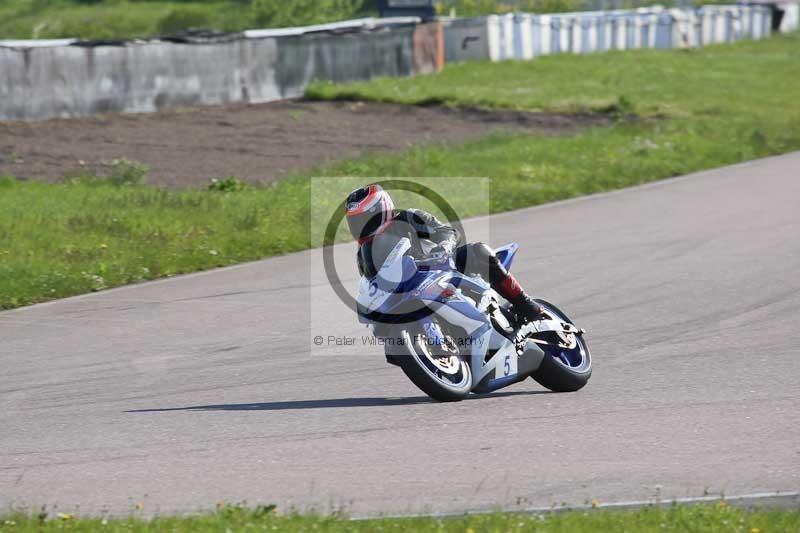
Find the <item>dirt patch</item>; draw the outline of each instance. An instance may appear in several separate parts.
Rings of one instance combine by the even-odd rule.
[[[294,171],[305,169],[331,160],[354,157],[370,152],[389,152],[403,150],[413,145],[436,142],[457,142],[485,135],[495,130],[536,131],[552,134],[571,133],[590,126],[606,123],[609,119],[603,115],[560,115],[556,114],[408,106],[378,103],[281,101],[264,104],[187,108],[148,114],[110,114],[78,119],[57,119],[39,122],[0,122],[0,175],[8,174],[21,178],[54,181],[83,172],[105,175],[110,160],[124,158],[145,163],[151,167],[149,183],[172,186],[204,185],[212,178],[235,176],[246,180],[268,182]]]

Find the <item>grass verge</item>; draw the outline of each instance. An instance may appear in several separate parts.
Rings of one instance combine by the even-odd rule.
[[[491,176],[491,212],[497,212],[627,186],[770,155],[800,149],[800,61],[800,35],[796,34],[754,43],[749,42],[694,51],[653,52],[644,50],[613,54],[545,57],[529,63],[467,64],[450,66],[440,75],[343,86],[316,85],[310,92],[318,98],[367,98],[418,103],[435,98],[449,104],[517,107],[527,109],[571,109],[671,117],[620,122],[567,137],[502,133],[462,145],[418,147],[397,155],[376,155],[317,168],[311,175],[392,176]],[[298,175],[267,187],[233,187],[230,192],[156,189],[134,184],[113,185],[107,180],[74,180],[61,184],[23,182],[8,178],[0,180],[0,308],[10,308],[143,280],[200,270],[302,249],[309,247],[309,179]],[[456,190],[450,199],[463,217],[481,213],[469,203],[469,190]]]
[[[282,185],[280,195],[273,189],[250,189],[228,193],[201,191],[170,191],[141,185],[115,186],[108,180],[83,179],[57,185],[0,178],[0,308],[11,308],[39,301],[99,290],[109,287],[236,263],[254,258],[300,250],[307,246],[307,194],[299,189],[300,183]]]
[[[466,532],[503,531],[566,532],[628,531],[665,533],[670,532],[703,531],[753,533],[800,531],[800,510],[742,510],[720,503],[715,505],[691,506],[675,506],[667,508],[647,508],[631,511],[594,510],[589,512],[566,512],[544,515],[500,513],[441,518],[392,518],[352,521],[340,517],[300,516],[281,516],[274,513],[271,506],[248,509],[236,506],[224,507],[214,514],[185,517],[159,517],[149,521],[135,518],[114,519],[110,518],[77,519],[64,512],[52,517],[17,514],[0,517],[0,531],[11,533],[19,533],[35,531],[115,531],[138,532],[163,531],[316,531],[347,532],[374,531]]]
[[[450,63],[440,74],[407,78],[378,78],[369,82],[344,84],[316,83],[308,88],[306,95],[309,99],[330,100],[370,100],[419,105],[438,103],[447,105],[563,112],[606,112],[637,115],[705,118],[723,116],[757,116],[773,121],[787,113],[795,119],[798,115],[797,96],[800,85],[800,64],[796,60],[800,44],[800,32],[777,35],[762,41],[744,41],[701,48],[665,51],[648,49],[576,55],[564,54],[542,56],[531,61],[477,62]]]

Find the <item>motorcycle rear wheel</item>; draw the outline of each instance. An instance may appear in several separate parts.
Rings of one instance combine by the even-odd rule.
[[[442,402],[451,402],[463,400],[471,392],[472,380],[470,367],[460,354],[448,354],[438,347],[427,344],[425,334],[414,327],[408,329],[396,330],[392,338],[402,341],[402,346],[386,344],[385,351],[387,359],[400,367],[409,379],[421,390],[433,399]]]

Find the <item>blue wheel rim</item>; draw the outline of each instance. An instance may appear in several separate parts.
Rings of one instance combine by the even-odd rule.
[[[556,346],[548,345],[541,346],[542,350],[561,364],[571,369],[580,372],[585,371],[590,367],[591,362],[587,346],[580,335],[576,335],[576,348],[567,349]],[[542,305],[545,312],[554,318],[570,323],[573,323],[566,316],[547,305]]]

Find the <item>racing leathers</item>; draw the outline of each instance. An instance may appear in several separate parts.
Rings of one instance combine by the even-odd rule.
[[[418,209],[396,210],[390,224],[380,233],[382,241],[388,236],[394,239],[394,243],[405,237],[409,238],[412,247],[409,253],[418,259],[434,256],[453,256],[456,268],[461,272],[468,275],[479,274],[483,279],[488,281],[491,287],[512,304],[516,314],[527,320],[534,320],[540,317],[543,309],[525,293],[513,275],[506,270],[490,247],[481,242],[460,244],[460,237],[456,229],[441,222],[431,214]],[[362,242],[358,249],[357,260],[360,275],[371,278],[375,276],[384,258],[377,258],[373,245],[374,239],[370,238]]]

